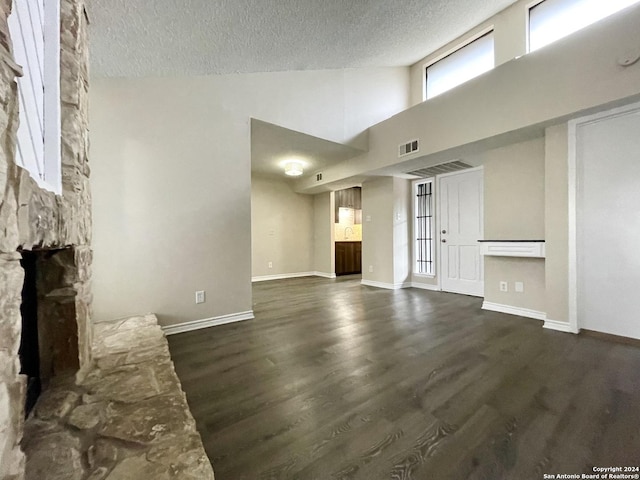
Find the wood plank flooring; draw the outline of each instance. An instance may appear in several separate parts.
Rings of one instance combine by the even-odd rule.
[[[311,480],[446,479],[542,479],[544,473],[591,474],[593,466],[628,466],[640,464],[640,347],[582,335],[578,336],[542,329],[539,321],[481,310],[481,298],[412,289],[389,291],[360,285],[359,277],[344,277],[334,280],[312,277],[253,284],[255,320],[171,336],[168,341],[175,365],[218,480],[291,479]]]

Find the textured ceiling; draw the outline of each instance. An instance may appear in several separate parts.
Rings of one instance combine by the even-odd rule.
[[[87,7],[91,23],[91,62],[92,76],[150,76],[218,74],[344,68],[408,66],[515,2],[512,0],[194,0],[92,0]]]
[[[251,119],[251,128],[252,173],[267,175],[294,180],[284,175],[284,163],[288,160],[298,160],[304,164],[304,175],[309,175],[363,153],[363,151],[341,144],[295,131],[255,119]]]

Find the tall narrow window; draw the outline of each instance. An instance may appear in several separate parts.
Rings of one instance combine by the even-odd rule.
[[[467,44],[445,57],[426,67],[426,99],[430,99],[478,76],[494,68],[495,64],[494,53],[494,41],[493,30],[479,38]]]
[[[415,183],[415,197],[414,210],[415,220],[414,227],[415,249],[415,268],[414,273],[418,274],[431,275],[435,275],[434,251],[433,228],[433,180],[427,180]]]
[[[59,0],[13,0],[12,12],[8,19],[15,60],[23,68],[23,76],[18,78],[19,118],[16,158],[18,164],[29,171],[31,175],[41,187],[60,193],[61,189],[60,96],[60,13]]]
[[[529,9],[529,51],[532,52],[573,33],[629,6],[636,3],[640,0],[545,0]]]

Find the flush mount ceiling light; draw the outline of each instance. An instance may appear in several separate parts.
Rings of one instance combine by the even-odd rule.
[[[286,175],[291,176],[299,176],[303,174],[303,166],[302,162],[296,161],[289,161],[284,164],[284,170]]]

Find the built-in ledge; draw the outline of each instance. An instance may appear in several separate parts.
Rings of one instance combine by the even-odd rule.
[[[545,240],[479,240],[481,247],[481,254],[487,256],[525,257],[534,258],[545,258]]]

